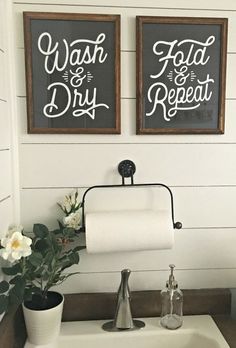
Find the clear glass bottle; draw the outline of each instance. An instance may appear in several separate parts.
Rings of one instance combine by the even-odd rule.
[[[176,329],[182,326],[183,320],[183,295],[182,291],[178,288],[178,284],[174,277],[174,273],[173,275],[175,265],[172,264],[168,266],[172,269],[170,274],[169,279],[166,283],[166,288],[161,291],[161,319],[160,321],[162,326],[168,329]]]

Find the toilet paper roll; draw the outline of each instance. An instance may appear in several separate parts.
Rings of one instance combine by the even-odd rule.
[[[174,230],[170,211],[161,211],[143,210],[141,211],[124,211],[87,213],[85,217],[86,237],[86,245],[88,253],[103,253],[129,251],[168,249],[172,248],[174,244]]]

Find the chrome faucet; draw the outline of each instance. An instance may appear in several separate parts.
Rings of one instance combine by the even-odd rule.
[[[109,331],[132,330],[136,330],[141,328],[145,326],[145,323],[139,320],[134,320],[132,317],[130,302],[131,298],[130,293],[128,282],[129,277],[131,273],[130,269],[125,269],[121,271],[121,282],[118,290],[117,297],[116,311],[114,321],[107,322],[102,326],[104,330]]]

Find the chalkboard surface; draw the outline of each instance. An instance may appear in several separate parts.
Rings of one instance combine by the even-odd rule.
[[[224,133],[224,126],[225,82],[226,60],[227,19],[167,17],[137,17],[137,134],[207,133]]]
[[[27,93],[28,133],[120,133],[120,55],[119,51],[120,29],[120,16],[105,15],[24,12],[24,16]]]

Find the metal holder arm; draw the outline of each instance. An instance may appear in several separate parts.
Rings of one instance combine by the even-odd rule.
[[[125,160],[121,162],[120,162],[118,166],[118,171],[119,173],[122,177],[122,184],[112,185],[97,185],[89,187],[84,193],[82,199],[81,205],[82,209],[82,224],[80,229],[79,232],[85,232],[85,216],[84,212],[85,206],[85,199],[88,193],[89,192],[94,189],[113,188],[128,187],[126,188],[135,187],[144,187],[157,186],[162,187],[167,189],[170,195],[171,205],[171,212],[173,227],[175,229],[181,229],[182,227],[182,223],[180,222],[175,222],[174,217],[174,204],[173,195],[171,190],[167,185],[160,183],[148,183],[134,184],[133,177],[134,174],[136,170],[135,164],[131,161],[129,160]],[[132,178],[131,179],[131,183],[129,184],[125,184],[125,178],[127,178],[128,177]]]

